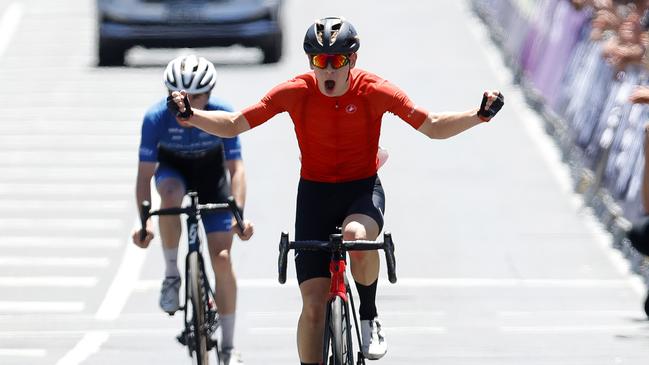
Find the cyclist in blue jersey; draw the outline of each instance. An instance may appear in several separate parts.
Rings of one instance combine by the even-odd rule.
[[[155,185],[161,199],[161,208],[180,206],[187,190],[197,191],[201,203],[225,202],[230,195],[234,197],[243,214],[246,191],[245,172],[241,154],[241,145],[238,137],[222,138],[206,133],[199,129],[179,125],[174,115],[167,110],[166,97],[153,105],[145,114],[142,126],[138,171],[136,183],[136,197],[138,204],[145,200],[151,201],[150,179],[155,178]],[[225,364],[242,364],[239,354],[233,350],[233,344],[237,287],[230,254],[233,238],[233,220],[230,212],[202,216],[213,269],[216,277],[215,296],[220,317],[222,357]],[[164,72],[164,82],[170,92],[186,89],[193,104],[200,109],[233,111],[227,103],[210,95],[217,77],[214,65],[203,57],[190,55],[179,57],[171,61]],[[179,309],[179,292],[181,281],[177,263],[178,246],[181,233],[181,221],[179,216],[160,216],[159,227],[166,267],[160,295],[160,307],[166,312],[172,314]],[[133,233],[133,242],[140,247],[147,248],[153,236],[153,227],[150,219],[146,226],[147,236],[141,241],[139,231]],[[246,220],[244,232],[235,229],[241,240],[249,239],[253,231],[252,225]]]

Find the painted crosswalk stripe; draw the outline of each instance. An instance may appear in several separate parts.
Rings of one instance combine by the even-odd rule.
[[[116,227],[122,226],[122,220],[116,219],[66,219],[62,218],[40,219],[31,219],[13,218],[11,219],[0,219],[0,230],[30,230],[36,227],[40,230],[45,231],[73,231],[77,232],[82,231],[114,231]]]
[[[8,256],[4,257],[0,257],[0,266],[27,267],[107,267],[110,261],[106,258],[86,257],[38,257],[16,256]]]
[[[0,301],[0,313],[75,313],[83,311],[85,307],[84,302],[62,302],[40,301]]]
[[[9,348],[0,348],[0,357],[44,357],[47,353],[45,349],[41,349],[19,348],[15,349]]]
[[[58,183],[0,183],[0,195],[5,195],[13,197],[20,196],[27,196],[56,194],[57,196],[64,195],[96,194],[107,195],[124,195],[130,193],[132,189],[132,184],[122,184],[118,183],[110,184],[98,184]]]
[[[95,277],[79,277],[73,276],[69,277],[57,276],[29,277],[9,277],[5,276],[0,278],[0,287],[87,287],[92,287],[96,286],[98,279]]]
[[[130,200],[126,201],[113,200],[95,201],[66,199],[58,200],[49,200],[45,201],[41,199],[20,200],[2,199],[0,202],[0,210],[11,211],[15,213],[26,211],[33,215],[33,210],[37,210],[41,213],[45,212],[50,213],[55,212],[59,214],[66,212],[77,212],[80,217],[88,212],[96,212],[100,214],[122,212],[129,207]],[[0,177],[3,174],[0,168]],[[40,174],[39,179],[44,178]]]
[[[63,237],[20,236],[4,236],[0,234],[0,247],[16,247],[21,248],[44,247],[69,248],[72,247],[82,247],[87,249],[100,248],[115,248],[123,245],[122,240],[107,238],[99,238],[91,237],[85,238],[77,236]]]

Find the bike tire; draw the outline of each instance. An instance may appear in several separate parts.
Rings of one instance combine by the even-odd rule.
[[[327,355],[323,358],[326,362],[328,360],[330,365],[353,365],[353,355],[350,344],[351,340],[350,335],[350,323],[346,304],[340,297],[336,297],[329,303],[325,335],[325,347],[323,353]]]
[[[206,307],[207,305],[203,282],[205,276],[202,271],[203,269],[199,252],[193,252],[189,254],[188,263],[189,265],[187,283],[189,287],[190,302],[192,306],[192,313],[194,349],[194,353],[192,357],[195,364],[200,365],[209,365],[208,354],[208,348],[206,334]]]

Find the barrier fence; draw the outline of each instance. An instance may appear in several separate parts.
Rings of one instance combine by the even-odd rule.
[[[514,74],[514,82],[519,85],[530,105],[544,118],[546,129],[560,148],[564,162],[569,165],[575,189],[608,231],[612,234],[614,247],[622,251],[629,260],[633,269],[649,283],[649,260],[635,250],[625,236],[632,223],[644,214],[641,197],[641,191],[644,166],[644,125],[649,119],[649,105],[628,102],[631,92],[639,85],[649,85],[649,71],[644,65],[635,64],[618,71],[602,57],[604,41],[591,39],[593,10],[589,8],[578,10],[567,0],[469,0],[474,11],[488,27],[491,37],[500,49],[505,62]]]

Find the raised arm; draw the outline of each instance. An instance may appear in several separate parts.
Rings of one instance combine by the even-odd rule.
[[[429,113],[423,124],[417,130],[433,139],[444,139],[449,138],[484,122],[488,122],[500,109],[504,103],[504,98],[499,91],[486,91],[483,96],[483,100],[480,108],[475,108],[467,111],[461,112]]]
[[[213,111],[208,111],[191,108],[185,91],[175,91],[168,97],[167,104],[168,108],[174,112],[179,123],[185,126],[193,126],[203,130],[208,133],[218,136],[227,138],[236,136],[250,129],[250,126],[246,118],[239,112]]]

